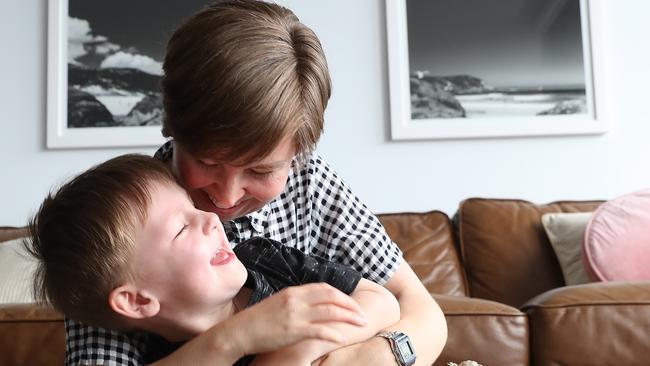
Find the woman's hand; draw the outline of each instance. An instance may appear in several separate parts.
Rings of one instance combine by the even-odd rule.
[[[241,347],[242,355],[267,352],[296,343],[303,340],[316,339],[334,342],[345,342],[344,335],[336,330],[336,323],[347,323],[362,326],[367,322],[360,306],[349,296],[329,285],[324,283],[315,283],[300,286],[290,287],[281,291],[253,306],[238,313],[224,322],[230,330],[230,336]]]

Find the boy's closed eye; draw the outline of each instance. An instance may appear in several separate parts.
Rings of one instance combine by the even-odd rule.
[[[186,225],[185,223],[175,236],[174,239],[177,239],[183,232],[187,230],[188,226],[187,223]]]

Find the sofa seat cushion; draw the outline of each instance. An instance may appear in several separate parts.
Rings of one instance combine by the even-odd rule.
[[[409,264],[430,293],[454,295],[463,296],[467,294],[467,287],[454,242],[453,228],[450,220],[445,213],[438,211],[433,211],[422,213],[410,213],[382,214],[377,216],[384,226],[390,238],[397,243],[403,252],[404,258]]]
[[[650,216],[650,189],[632,193],[607,201],[596,210],[588,224],[585,235],[584,248],[584,261],[587,272],[593,280],[602,281],[643,280],[650,280]]]
[[[455,296],[439,295],[433,296],[444,312],[448,327],[448,340],[440,356],[434,366],[446,366],[448,362],[458,362],[458,360],[471,359],[485,365],[494,365],[525,366],[529,365],[529,338],[528,323],[526,315],[517,309],[506,305],[486,300]]]
[[[647,331],[650,327],[650,282],[600,282],[559,288],[537,296],[521,308],[528,314],[531,339],[531,365],[620,365],[639,366],[648,364],[648,338]]]

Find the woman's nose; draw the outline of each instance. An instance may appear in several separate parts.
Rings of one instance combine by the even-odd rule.
[[[235,206],[245,194],[245,190],[239,177],[234,176],[224,176],[219,182],[215,182],[216,190],[213,194],[217,194],[213,198],[217,207],[222,209],[226,209]]]

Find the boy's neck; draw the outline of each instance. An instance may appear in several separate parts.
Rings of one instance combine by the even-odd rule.
[[[197,316],[193,314],[184,321],[177,318],[175,313],[173,318],[160,314],[152,319],[150,323],[145,326],[145,330],[158,334],[170,342],[175,342],[186,341],[204,332],[213,326],[231,317],[240,311],[247,307],[253,290],[243,287],[232,300],[225,304],[216,311],[212,313],[201,316]]]
[[[233,315],[247,307],[250,300],[250,298],[252,294],[252,290],[246,287],[242,287],[239,292],[235,296],[232,301],[234,306],[234,311]]]

